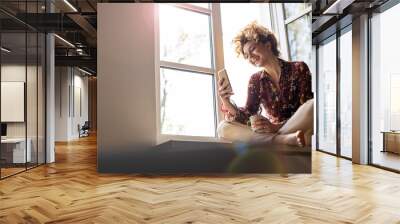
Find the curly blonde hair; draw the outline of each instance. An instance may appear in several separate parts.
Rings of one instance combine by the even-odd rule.
[[[276,38],[274,33],[273,33],[268,29],[261,25],[260,25],[255,21],[254,21],[247,25],[241,30],[239,32],[234,38],[232,42],[234,45],[237,56],[243,55],[244,54],[243,49],[244,45],[248,42],[250,41],[254,41],[258,44],[260,42],[264,44],[268,42],[271,44],[271,49],[274,55],[278,57],[280,55],[280,51],[278,49],[278,43],[277,38]]]

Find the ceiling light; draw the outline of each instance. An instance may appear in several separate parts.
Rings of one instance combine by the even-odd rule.
[[[75,45],[74,45],[70,42],[60,36],[56,34],[53,35],[65,43],[73,48],[75,48]]]
[[[84,73],[90,76],[94,75],[89,72],[78,67],[78,71],[79,70]]]
[[[69,2],[67,1],[69,0],[64,0],[64,3],[68,5],[74,12],[78,12],[78,10]]]
[[[327,8],[322,14],[342,14],[344,9],[354,2],[356,0],[337,0]]]
[[[3,51],[7,53],[10,53],[12,51],[6,48],[2,47],[1,46],[1,51]]]

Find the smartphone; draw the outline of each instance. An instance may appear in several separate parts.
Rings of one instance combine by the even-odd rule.
[[[218,81],[222,79],[225,79],[226,82],[228,82],[228,91],[229,89],[232,93],[232,87],[228,77],[226,69],[220,69],[222,70],[218,71]]]

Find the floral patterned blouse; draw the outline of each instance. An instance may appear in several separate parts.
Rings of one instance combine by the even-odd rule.
[[[258,72],[252,75],[249,81],[248,88],[248,94],[246,104],[244,107],[239,107],[235,116],[231,114],[223,107],[221,108],[225,115],[225,119],[229,121],[236,121],[245,124],[247,124],[249,117],[260,112],[261,106],[266,113],[267,119],[272,123],[277,124],[281,124],[287,121],[296,111],[300,106],[308,100],[313,98],[313,95],[311,87],[311,74],[306,63],[302,62],[290,62],[279,59],[281,70],[281,75],[279,81],[279,90],[264,70]]]

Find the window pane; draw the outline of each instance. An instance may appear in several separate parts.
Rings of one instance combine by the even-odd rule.
[[[215,121],[213,87],[213,76],[191,72],[160,68],[160,76],[161,130],[161,134],[200,136],[206,136],[215,137]]]
[[[247,84],[251,75],[261,69],[259,69],[251,65],[241,57],[237,57],[232,44],[232,40],[240,30],[252,21],[256,21],[264,26],[269,27],[267,19],[266,21],[268,10],[268,4],[263,3],[245,4],[225,3],[221,5],[221,13],[223,37],[224,59],[225,67],[228,73],[232,87],[234,91],[235,95],[232,96],[232,100],[239,106],[244,106],[247,95]]]
[[[37,112],[38,110],[37,106],[38,102],[37,96],[38,90],[37,88],[38,70],[37,64],[38,60],[38,48],[37,50],[38,42],[38,34],[34,32],[27,32],[27,44],[28,51],[27,60],[26,90],[28,96],[26,100],[27,108],[26,106],[27,126],[27,132],[28,144],[27,149],[30,149],[31,153],[28,153],[29,156],[27,164],[28,168],[32,167],[37,165],[38,152],[37,129],[38,131],[37,121],[38,116]]]
[[[306,15],[292,22],[287,25],[288,39],[289,45],[290,57],[292,61],[303,61],[309,65],[311,64],[311,15]]]
[[[351,158],[352,156],[352,35],[351,30],[340,37],[340,75],[340,107],[341,135],[340,141],[341,143],[341,155]]]
[[[320,45],[318,49],[318,96],[318,148],[327,152],[336,153],[336,41],[334,40],[324,45]]]
[[[285,18],[290,18],[290,17],[298,15],[305,10],[308,5],[309,4],[303,3],[286,3],[284,4]]]
[[[160,14],[160,60],[211,68],[211,46],[210,29],[209,16],[202,14],[178,8],[172,6],[159,4]]]
[[[400,107],[399,103],[400,89],[400,70],[398,56],[400,50],[400,46],[398,42],[400,38],[400,33],[392,28],[397,27],[400,20],[400,4],[395,6],[380,14],[377,14],[372,17],[372,38],[372,52],[371,57],[372,61],[371,88],[371,114],[372,154],[372,163],[398,170],[400,170],[400,158],[399,154],[391,153],[392,152],[400,153],[400,135],[388,134],[384,142],[382,131],[400,130]],[[387,152],[382,152],[383,149]]]

